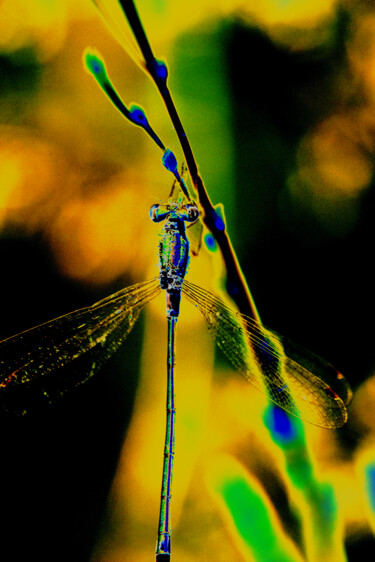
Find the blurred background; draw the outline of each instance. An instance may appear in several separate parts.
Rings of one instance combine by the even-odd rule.
[[[280,444],[264,417],[265,401],[221,360],[199,315],[188,303],[182,310],[177,340],[177,432],[173,511],[173,552],[179,561],[372,560],[375,500],[375,393],[373,328],[373,244],[375,121],[375,7],[365,0],[261,0],[254,2],[195,0],[187,6],[166,0],[138,1],[138,8],[156,56],[169,61],[169,84],[212,201],[224,204],[227,227],[263,322],[333,363],[349,380],[355,392],[346,427],[333,432],[313,427],[300,428],[298,445]],[[160,161],[160,153],[146,135],[123,120],[82,67],[82,53],[87,46],[97,48],[105,58],[109,74],[127,104],[135,102],[144,107],[152,127],[182,161],[178,143],[164,107],[153,84],[116,41],[90,0],[1,0],[0,5],[0,237],[2,314],[1,339],[91,303],[121,288],[157,276],[158,230],[147,217],[150,206],[167,199],[172,181]],[[22,418],[0,417],[0,558],[6,562],[24,559],[114,562],[152,559],[156,541],[164,432],[166,337],[163,298],[147,307],[124,346],[95,378],[47,410]],[[204,250],[190,265],[189,279],[213,292],[218,284],[219,257]],[[228,481],[243,484],[236,506],[234,491],[226,494]],[[111,11],[116,2],[102,2],[126,31],[125,19]]]

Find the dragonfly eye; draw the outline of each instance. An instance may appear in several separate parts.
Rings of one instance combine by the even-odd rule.
[[[187,213],[187,222],[195,222],[199,217],[199,211],[197,206],[192,204],[188,204],[185,206]]]
[[[153,222],[160,222],[166,219],[171,212],[171,207],[168,205],[164,205],[156,204],[151,207],[150,212],[150,217]]]

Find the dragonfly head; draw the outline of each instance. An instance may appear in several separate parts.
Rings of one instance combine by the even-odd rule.
[[[153,222],[159,222],[163,221],[167,219],[175,220],[185,222],[193,223],[197,221],[199,217],[199,211],[197,206],[193,203],[178,203],[172,201],[164,205],[156,204],[151,207],[150,212],[150,217]]]

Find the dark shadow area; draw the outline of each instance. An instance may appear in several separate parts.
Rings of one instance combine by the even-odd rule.
[[[237,222],[242,245],[239,249],[240,260],[262,319],[264,323],[335,364],[346,376],[354,388],[369,376],[374,363],[372,332],[369,326],[374,310],[371,267],[375,205],[374,183],[360,196],[357,224],[341,237],[328,231],[303,208],[296,208],[285,198],[285,187],[288,176],[295,163],[297,146],[304,133],[342,103],[343,93],[336,89],[335,76],[346,67],[345,52],[346,21],[343,14],[338,20],[337,41],[327,50],[295,53],[276,46],[258,30],[235,25],[228,42],[228,53],[234,104],[236,151],[236,186],[239,201]],[[292,226],[281,219],[284,212],[293,217]]]
[[[142,321],[129,337],[125,350],[120,350],[97,375],[81,387],[70,392],[52,406],[24,417],[0,416],[0,446],[1,450],[0,473],[1,490],[0,495],[0,559],[6,561],[30,560],[62,562],[71,561],[81,562],[88,561],[99,529],[124,436],[131,416],[136,383]],[[0,258],[3,269],[1,284],[2,308],[1,339],[44,321],[90,304],[119,289],[120,285],[99,290],[89,289],[63,279],[54,268],[42,240],[37,237],[26,239],[7,236],[0,241]]]

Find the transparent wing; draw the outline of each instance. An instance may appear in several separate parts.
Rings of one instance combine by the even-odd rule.
[[[189,240],[191,253],[195,256],[198,256],[202,245],[203,227],[203,221],[199,218],[196,222],[192,224],[187,226],[187,232]]]
[[[210,293],[185,280],[183,287],[183,293],[204,315],[210,331],[216,339],[217,344],[235,368],[241,372],[248,380],[271,400],[289,413],[310,423],[327,428],[341,427],[347,420],[346,406],[350,401],[352,393],[346,380],[330,364],[287,339],[261,325],[250,318],[235,312],[225,305]]]
[[[126,288],[90,306],[70,313],[0,342],[0,404],[4,410],[22,414],[38,408],[44,402],[50,403],[70,389],[83,383],[90,378],[119,347],[126,338],[133,327],[143,306],[157,296],[161,291],[159,279],[155,279]]]

